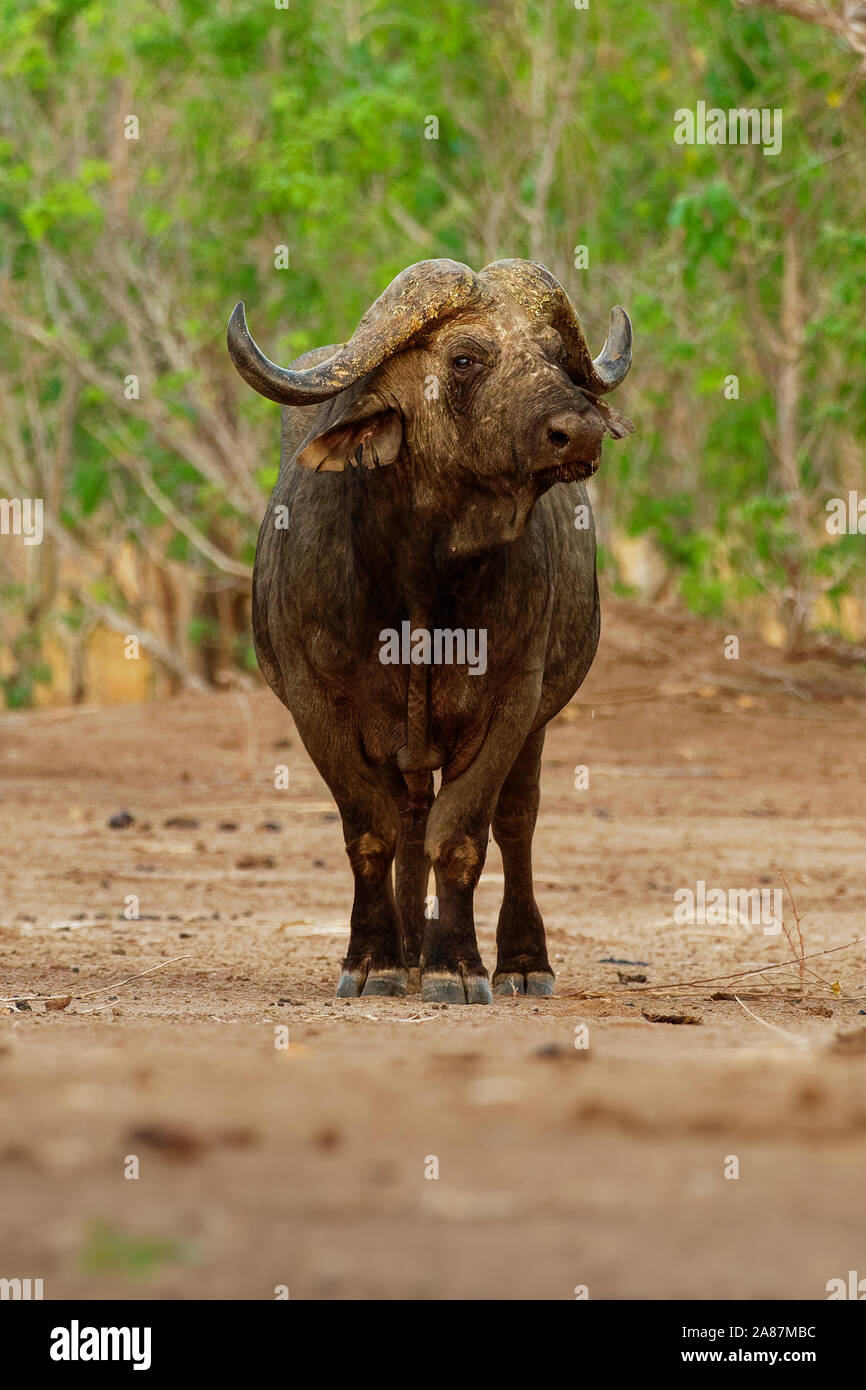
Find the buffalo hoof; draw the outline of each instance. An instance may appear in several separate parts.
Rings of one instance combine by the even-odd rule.
[[[526,977],[526,995],[536,997],[552,997],[554,993],[554,984],[555,978],[552,973],[544,971],[534,971],[528,973]]]
[[[403,997],[407,994],[408,978],[408,970],[401,968],[375,968],[370,970],[362,991],[362,997],[378,996],[383,997]]]
[[[402,997],[406,995],[408,972],[403,968],[377,967],[369,969],[362,967],[350,969],[343,969],[337,985],[336,998]]]
[[[492,995],[489,983],[485,977],[480,975],[464,975],[440,971],[425,971],[422,977],[421,999],[426,1003],[471,1004],[488,1004],[492,1002]]]
[[[516,995],[525,995],[526,991],[525,975],[516,973],[494,974],[493,987],[493,994],[498,997],[512,997]]]
[[[337,984],[336,993],[336,998],[356,998],[360,996],[366,977],[366,970],[343,970]]]
[[[493,984],[493,993],[498,997],[513,997],[517,995],[537,997],[552,997],[554,990],[554,975],[545,971],[532,971],[525,975],[517,972],[510,972],[495,974]]]

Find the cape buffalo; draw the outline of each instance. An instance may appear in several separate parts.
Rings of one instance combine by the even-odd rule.
[[[631,361],[632,327],[623,308],[613,308],[605,348],[593,361],[574,308],[562,287],[541,264],[501,260],[476,273],[463,264],[442,258],[411,265],[373,302],[348,342],[315,349],[284,369],[265,358],[248,333],[243,304],[236,305],[228,327],[228,348],[239,374],[259,393],[283,406],[280,474],[260,530],[254,575],[253,624],[258,663],[272,689],[291,712],[306,748],[336,799],[355,881],[350,938],[337,996],[403,995],[419,971],[423,1001],[489,1003],[493,997],[477,944],[472,903],[492,828],[505,867],[493,994],[551,995],[554,980],[532,882],[531,844],[539,802],[539,773],[545,726],[582,684],[596,652],[600,624],[594,534],[584,482],[598,467],[603,436],[622,437],[634,427],[600,398],[623,381]],[[431,865],[436,897],[426,897]]]

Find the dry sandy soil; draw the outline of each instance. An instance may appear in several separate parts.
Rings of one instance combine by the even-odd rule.
[[[268,692],[185,697],[170,703],[9,715],[0,720],[0,836],[0,995],[73,995],[67,1008],[0,1004],[0,1277],[43,1277],[46,1296],[270,1299],[281,1285],[295,1298],[573,1298],[579,1285],[593,1298],[824,1298],[828,1279],[866,1272],[866,941],[866,883],[863,823],[866,695],[862,673],[817,664],[781,666],[778,654],[744,639],[739,662],[723,660],[721,629],[608,599],[599,660],[581,693],[549,730],[535,856],[537,889],[557,974],[557,998],[498,1000],[489,1008],[422,1005],[420,999],[335,1001],[333,994],[346,937],[351,884],[335,810],[287,715]],[[778,886],[787,874],[803,923],[806,962],[801,993],[796,967],[722,979],[791,959],[786,938],[738,928],[674,925],[677,888]],[[490,968],[502,878],[493,844],[476,900],[482,953]],[[289,790],[274,790],[275,764],[289,766]],[[589,767],[590,789],[574,789],[575,765]],[[139,898],[139,920],[123,916],[128,894]],[[125,830],[107,825],[123,809],[135,818]],[[574,1046],[584,1024],[590,1047]]]

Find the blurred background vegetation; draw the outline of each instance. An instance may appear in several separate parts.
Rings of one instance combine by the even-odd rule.
[[[244,681],[255,668],[248,630],[249,575],[258,523],[278,465],[279,413],[236,378],[223,343],[232,304],[243,297],[256,338],[277,361],[349,336],[365,307],[407,263],[447,255],[477,267],[502,256],[530,257],[547,264],[572,294],[595,352],[601,349],[611,303],[626,304],[636,327],[635,367],[617,402],[637,422],[637,435],[610,452],[593,486],[605,582],[616,590],[749,624],[792,653],[866,637],[866,540],[826,533],[826,500],[864,485],[863,442],[866,413],[866,104],[861,23],[843,0],[837,29],[782,13],[791,3],[720,0],[594,0],[582,11],[570,0],[289,0],[123,0],[0,0],[0,495],[45,498],[45,540],[40,547],[0,538],[0,680],[6,703],[138,697],[214,681]],[[756,146],[679,146],[673,139],[675,109],[702,101],[721,107],[782,108],[785,144],[775,159]],[[143,662],[123,662],[124,635],[139,634]],[[575,247],[588,247],[589,267],[575,267]],[[739,378],[739,399],[724,395],[729,376]]]

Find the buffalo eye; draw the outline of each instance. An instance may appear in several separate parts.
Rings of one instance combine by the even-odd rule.
[[[452,366],[459,375],[465,375],[474,364],[472,358],[464,354],[456,355],[452,360]]]

